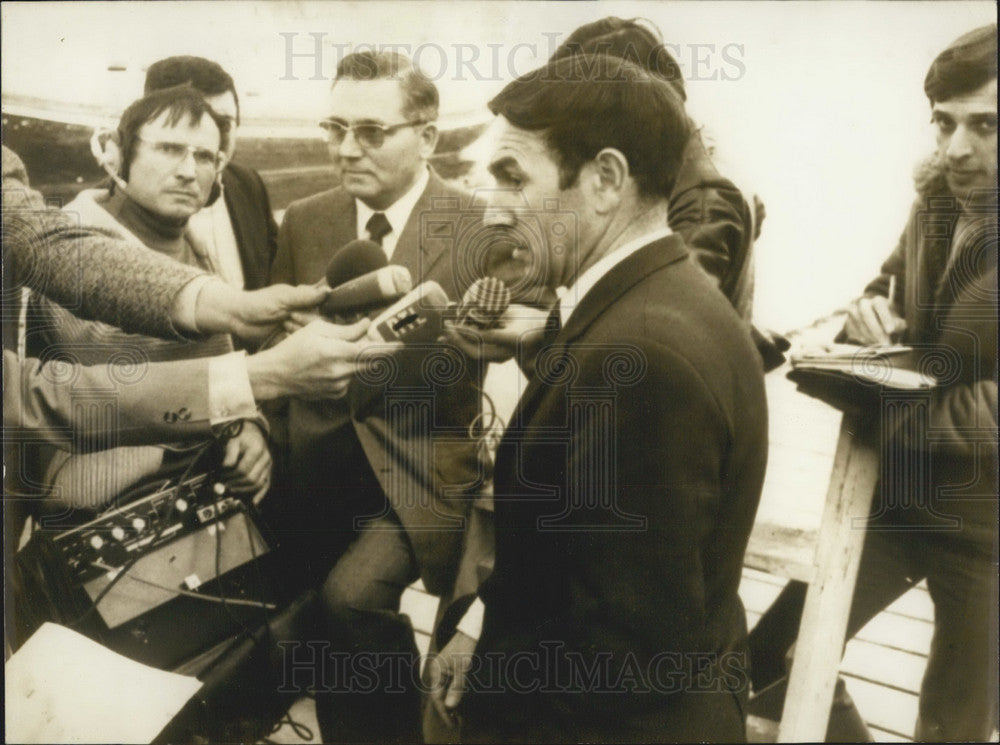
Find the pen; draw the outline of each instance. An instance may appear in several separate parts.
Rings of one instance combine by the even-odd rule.
[[[897,280],[897,278],[894,274],[889,276],[888,295],[888,299],[890,307],[895,306],[895,295]]]

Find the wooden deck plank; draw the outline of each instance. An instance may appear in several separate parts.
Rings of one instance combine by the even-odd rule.
[[[860,640],[874,643],[882,646],[919,654],[926,654],[929,649],[934,625],[930,622],[891,613],[883,612],[861,629],[855,637]]]
[[[900,691],[863,680],[846,676],[847,688],[864,720],[871,725],[887,732],[900,736],[911,737],[918,711],[918,697],[914,694]]]
[[[933,603],[925,583],[921,583],[903,595],[888,607],[887,611],[917,619],[933,622],[934,618],[934,612]]]
[[[912,742],[912,738],[895,733],[886,731],[870,725],[869,724],[868,728],[875,742]]]
[[[761,580],[755,575],[760,573],[756,572],[752,575],[746,569],[739,590],[739,595],[748,613],[761,614],[769,608],[784,586],[784,582],[778,584]]]
[[[915,694],[919,692],[920,686],[927,663],[927,654],[915,654],[885,647],[856,639],[848,643],[840,668],[843,673],[900,689]]]

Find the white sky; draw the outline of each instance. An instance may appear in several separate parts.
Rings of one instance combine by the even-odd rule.
[[[236,2],[6,3],[2,3],[2,84],[4,94],[32,95],[61,102],[97,104],[118,112],[139,93],[144,67],[163,56],[187,53],[215,58],[236,77],[246,119],[318,119],[336,61],[353,44],[406,44],[440,86],[445,114],[479,114],[486,100],[516,74],[525,73],[547,58],[553,45],[580,24],[608,15],[647,17],[656,23],[675,50],[687,80],[690,111],[712,134],[730,176],[761,194],[769,212],[757,250],[757,320],[781,331],[806,323],[856,295],[896,242],[912,195],[911,166],[934,145],[922,80],[933,57],[957,35],[996,19],[993,2],[604,2],[596,3],[451,2]],[[314,60],[300,57],[292,62],[293,81],[285,79],[287,36],[291,33],[295,52],[313,51],[313,34],[323,34],[322,80],[312,80]],[[127,68],[122,72],[107,72],[109,64]]]

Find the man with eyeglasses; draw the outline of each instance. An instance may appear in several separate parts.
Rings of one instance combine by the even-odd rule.
[[[209,247],[224,279],[235,286],[250,290],[267,286],[270,267],[276,250],[277,229],[267,191],[259,174],[253,170],[233,162],[237,141],[237,131],[240,121],[240,105],[233,78],[216,62],[197,56],[173,56],[155,62],[147,70],[144,89],[146,94],[178,85],[190,85],[202,94],[210,106],[230,127],[225,149],[226,165],[221,175],[222,197],[192,217],[191,228]]]
[[[475,442],[467,433],[478,412],[478,367],[444,344],[422,349],[406,349],[395,355],[396,379],[376,395],[356,377],[346,400],[314,403],[292,400],[283,422],[271,421],[275,435],[287,429],[288,468],[282,493],[270,502],[272,509],[280,509],[290,542],[300,549],[305,574],[319,580],[326,576],[323,592],[326,629],[331,645],[313,650],[315,657],[348,653],[346,677],[332,675],[339,662],[316,663],[329,674],[317,679],[317,715],[324,742],[414,742],[421,738],[418,655],[409,618],[398,614],[402,591],[420,576],[429,592],[441,595],[453,582],[471,490],[483,480]],[[342,176],[341,186],[292,204],[284,215],[271,280],[302,283],[319,281],[336,250],[358,237],[380,243],[390,263],[408,268],[415,283],[436,280],[453,300],[465,292],[451,240],[422,232],[437,210],[447,210],[451,218],[469,202],[465,193],[444,183],[427,164],[437,142],[438,91],[407,57],[392,51],[365,51],[346,56],[339,64],[324,123],[331,156]],[[428,355],[448,355],[458,374],[435,377]]]
[[[203,245],[187,230],[189,218],[211,200],[222,164],[229,129],[194,88],[179,87],[156,92],[140,99],[126,109],[114,134],[122,157],[109,189],[86,190],[64,208],[83,224],[102,229],[179,262],[217,274],[217,267]],[[196,340],[167,340],[127,333],[103,323],[81,320],[71,309],[38,295],[29,300],[25,352],[36,358],[62,357],[87,366],[132,362],[133,372],[109,373],[110,390],[129,384],[129,374],[142,374],[146,362],[194,362],[196,358],[222,357],[234,386],[244,388],[233,397],[250,403],[239,434],[227,443],[224,465],[229,467],[228,485],[232,493],[260,498],[267,490],[270,478],[270,458],[261,417],[255,412],[243,357],[233,353],[231,337],[225,334],[208,335]],[[117,441],[92,443],[103,422],[95,420],[90,428],[83,424],[81,440],[68,450],[46,444],[37,448],[37,480],[48,492],[75,506],[98,508],[126,488],[170,465],[171,449],[162,447],[115,447]]]

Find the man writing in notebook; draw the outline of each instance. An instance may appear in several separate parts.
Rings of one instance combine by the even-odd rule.
[[[917,197],[898,245],[862,297],[851,306],[843,332],[847,341],[869,345],[899,341],[912,346],[938,381],[932,393],[882,401],[882,479],[876,491],[848,628],[849,636],[920,580],[925,578],[935,607],[935,630],[921,692],[915,739],[936,741],[985,740],[995,728],[997,712],[997,297],[996,293],[997,225],[997,26],[991,24],[960,37],[934,60],[924,82],[938,149],[916,172]],[[806,587],[792,582],[751,633],[752,678],[758,691],[781,677],[784,653],[795,637]],[[837,730],[837,739],[868,739],[860,718],[854,716],[855,731]]]

